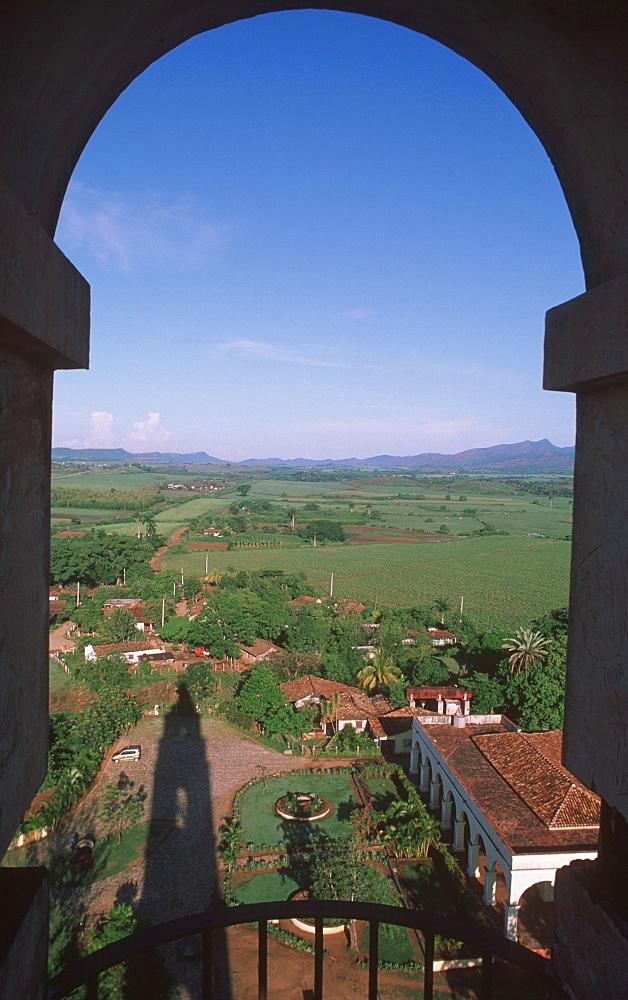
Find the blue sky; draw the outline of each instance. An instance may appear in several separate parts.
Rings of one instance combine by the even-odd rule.
[[[195,37],[154,64],[124,92],[97,128],[74,172],[57,231],[56,241],[92,285],[91,371],[56,374],[54,445],[127,448],[132,451],[205,451],[220,458],[277,457],[333,458],[459,450],[545,436],[562,446],[574,443],[573,396],[541,391],[544,312],[584,290],[577,241],[553,168],[537,139],[507,98],[477,69],[434,41],[387,22],[336,12],[296,11],[253,18]]]

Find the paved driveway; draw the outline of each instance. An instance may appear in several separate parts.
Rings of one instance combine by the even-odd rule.
[[[74,824],[79,834],[94,833],[97,839],[103,833],[98,818],[98,800],[105,783],[117,780],[122,770],[145,795],[144,818],[172,822],[175,828],[142,864],[127,868],[124,872],[96,883],[87,890],[69,890],[62,892],[80,908],[86,907],[90,918],[105,913],[115,901],[133,902],[140,916],[159,922],[209,907],[215,894],[217,829],[228,812],[235,791],[251,778],[296,767],[312,765],[312,758],[293,758],[269,750],[217,720],[171,714],[163,718],[145,718],[120,741],[113,750],[128,744],[140,744],[143,753],[139,762],[113,763],[110,755],[98,783],[77,811]]]

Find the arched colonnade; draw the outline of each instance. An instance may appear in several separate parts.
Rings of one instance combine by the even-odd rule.
[[[498,879],[502,874],[506,892],[504,918],[504,935],[512,940],[517,940],[518,920],[521,899],[526,890],[540,884],[542,900],[552,901],[556,870],[568,862],[554,855],[547,855],[547,867],[538,867],[539,858],[536,854],[529,857],[513,855],[502,841],[478,808],[433,754],[416,742],[411,751],[410,772],[419,776],[419,791],[426,801],[430,810],[438,817],[442,834],[451,837],[451,849],[457,855],[467,876],[480,879],[483,884],[483,900],[486,905],[494,905],[496,901],[496,887]],[[480,855],[485,859],[480,867]]]

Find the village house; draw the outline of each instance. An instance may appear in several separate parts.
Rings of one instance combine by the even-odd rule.
[[[263,661],[268,660],[273,653],[282,652],[280,647],[271,643],[266,640],[257,638],[251,646],[240,645],[240,659],[244,665],[248,666]]]
[[[379,695],[377,701],[371,699],[358,688],[312,675],[305,676],[282,683],[281,688],[285,698],[297,709],[313,705],[320,706],[323,701],[333,706],[333,710],[328,710],[322,719],[328,736],[350,724],[358,732],[364,731],[369,720],[377,715],[383,709],[390,710],[391,706]]]
[[[562,732],[523,733],[503,715],[442,715],[418,715],[413,719],[410,773],[419,775],[419,789],[429,800],[429,808],[439,816],[441,830],[453,838],[453,851],[466,856],[466,873],[482,881],[484,902],[490,906],[496,903],[496,884],[499,879],[505,887],[504,932],[509,939],[516,940],[519,908],[523,894],[537,884],[545,901],[552,901],[556,871],[575,860],[596,858],[601,800],[583,785],[561,764]]]
[[[90,644],[86,645],[84,650],[85,660],[93,662],[102,657],[118,655],[127,661],[131,666],[137,666],[141,660],[147,660],[151,662],[173,663],[173,655],[165,649],[165,645],[158,640],[153,640],[128,641],[126,642],[94,645]]]
[[[457,636],[446,629],[441,629],[434,627],[427,627],[427,633],[433,647],[443,647],[449,645],[455,645],[457,642]]]

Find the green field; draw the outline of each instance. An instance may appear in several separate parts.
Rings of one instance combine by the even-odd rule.
[[[334,596],[352,598],[372,603],[406,605],[429,603],[437,596],[447,597],[455,606],[464,594],[466,612],[480,627],[500,629],[515,628],[552,609],[567,604],[570,551],[570,542],[510,536],[494,536],[458,540],[417,542],[404,544],[386,543],[351,545],[306,546],[290,549],[235,549],[227,551],[209,550],[209,567],[222,572],[232,570],[282,569],[286,572],[305,572],[308,579],[322,595],[327,592],[330,574],[334,572]],[[205,551],[164,556],[163,568],[183,569],[187,576],[204,575]]]
[[[334,595],[374,604],[430,604],[435,597],[445,596],[456,606],[464,595],[466,612],[480,628],[513,629],[552,609],[567,604],[571,525],[571,500],[564,496],[535,496],[508,479],[455,480],[427,476],[408,480],[402,475],[377,476],[365,472],[364,478],[333,482],[267,478],[268,470],[221,472],[231,487],[213,495],[162,495],[163,507],[154,513],[158,533],[168,539],[174,531],[199,518],[207,522],[237,501],[247,522],[246,533],[239,538],[253,542],[269,538],[265,523],[288,525],[290,511],[294,511],[297,526],[325,517],[343,524],[350,540],[349,544],[312,546],[289,536],[272,536],[285,542],[285,547],[248,547],[166,554],[162,559],[163,569],[183,569],[186,576],[204,576],[206,555],[210,569],[217,571],[272,569],[305,573],[308,582],[321,594],[327,593],[330,574],[334,572]],[[202,466],[180,471],[146,472],[131,468],[96,470],[83,474],[57,474],[53,482],[76,489],[121,490],[151,489],[159,482],[212,477],[212,467]],[[87,530],[95,517],[107,520],[106,532],[131,538],[137,530],[134,520],[115,524],[116,511],[86,508],[54,508],[54,530],[70,525],[58,515],[78,516]],[[527,477],[521,480],[532,489],[549,486],[543,477]],[[271,512],[255,512],[255,499],[271,501]],[[238,481],[252,484],[247,498],[234,490]],[[565,489],[568,479],[556,481],[551,489]],[[201,533],[189,541],[203,540]],[[315,502],[315,511],[304,509]],[[482,531],[505,534],[472,534]]]

